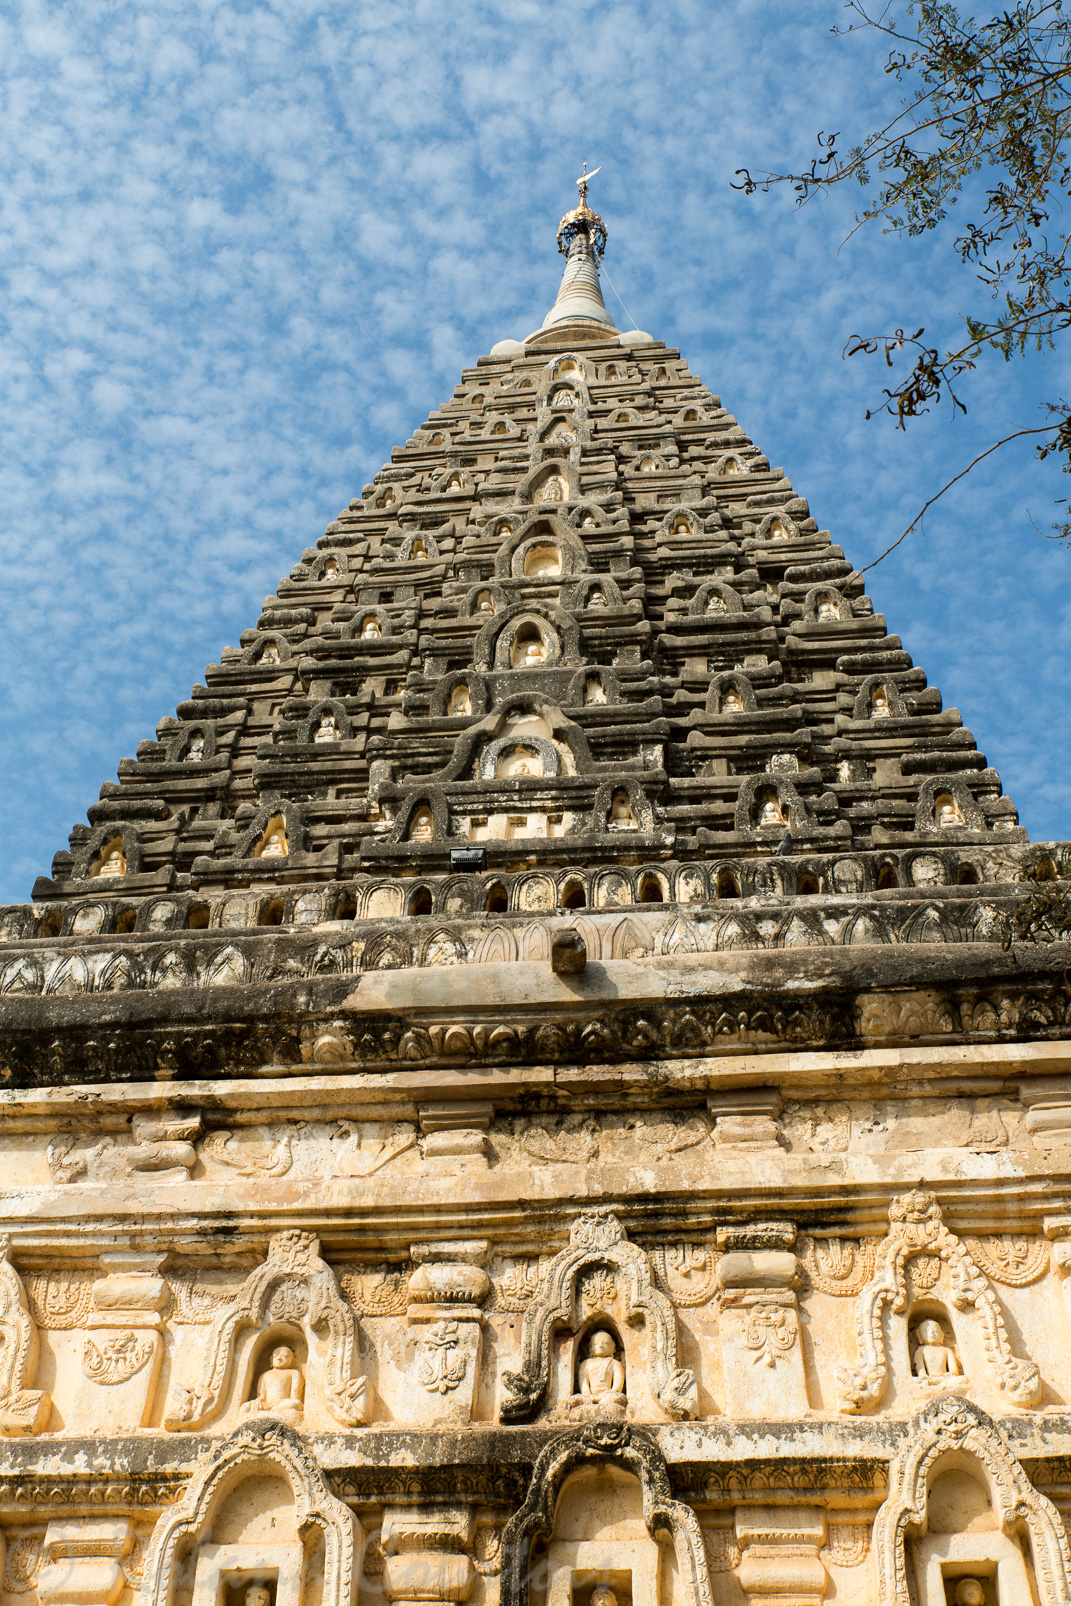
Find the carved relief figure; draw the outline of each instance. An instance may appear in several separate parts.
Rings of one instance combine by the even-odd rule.
[[[950,829],[965,827],[966,822],[961,809],[956,799],[950,793],[942,793],[935,799],[935,818],[938,829]]]
[[[102,878],[122,876],[126,874],[127,864],[120,841],[116,840],[102,848],[99,864],[90,871],[91,877]]]
[[[587,1357],[580,1362],[577,1373],[579,1399],[586,1405],[596,1406],[602,1411],[613,1414],[623,1413],[627,1405],[625,1367],[617,1357],[617,1346],[611,1331],[600,1327],[590,1335]]]
[[[187,748],[186,757],[188,762],[198,762],[203,761],[205,745],[204,735],[198,731],[192,738]]]
[[[718,592],[712,592],[708,597],[705,611],[709,614],[723,614],[727,612],[727,607],[724,599]]]
[[[328,582],[333,582],[339,580],[339,570],[337,562],[333,558],[328,560],[324,567],[322,574],[323,581]]]
[[[768,793],[761,796],[758,800],[758,826],[784,828],[786,821],[777,794]]]
[[[566,410],[573,409],[576,405],[576,397],[571,388],[561,387],[551,396],[550,405],[554,410]]]
[[[321,715],[318,725],[313,737],[314,743],[332,743],[340,740],[340,732],[333,714],[328,711]]]
[[[305,1387],[304,1377],[289,1346],[282,1345],[272,1349],[269,1367],[258,1376],[255,1396],[242,1406],[243,1414],[252,1415],[267,1414],[279,1416],[294,1423],[302,1418]]]
[[[259,848],[254,856],[261,857],[283,857],[288,856],[289,848],[284,826],[280,821],[271,822]]]
[[[679,534],[688,535],[692,534],[692,527],[690,521],[686,516],[681,514],[676,516],[672,524],[671,529],[671,534]]]
[[[278,665],[280,661],[277,645],[274,641],[270,641],[265,644],[256,661],[260,664],[271,666]]]
[[[946,1343],[944,1330],[940,1320],[926,1319],[918,1323],[913,1335],[915,1343],[912,1359],[912,1369],[915,1376],[928,1382],[936,1382],[945,1377],[962,1375],[962,1367],[953,1349]]]
[[[484,591],[479,594],[477,601],[477,606],[476,611],[482,614],[489,614],[493,612],[493,599],[491,593]]]
[[[959,1580],[956,1584],[953,1598],[955,1606],[985,1606],[985,1590],[981,1582],[977,1579],[967,1577]]]
[[[408,835],[409,841],[431,841],[434,836],[434,819],[432,811],[428,806],[421,806],[413,815]]]
[[[816,615],[818,622],[836,622],[840,616],[840,611],[837,605],[828,597],[824,597],[819,600]]]
[[[417,540],[414,541],[410,550],[410,556],[411,560],[418,561],[427,560],[428,556],[427,549],[423,541]]]
[[[543,764],[538,752],[533,748],[525,746],[518,746],[503,751],[498,761],[496,773],[499,778],[511,778],[525,776],[540,776],[543,772]]]
[[[601,680],[592,677],[587,680],[584,700],[586,705],[595,705],[606,704],[608,700],[606,692]]]
[[[565,481],[560,476],[552,475],[539,486],[535,499],[537,503],[561,503],[567,499],[568,489]]]
[[[884,685],[878,685],[874,687],[871,697],[871,718],[889,718],[892,714],[888,693]]]
[[[378,618],[374,615],[369,615],[362,621],[361,639],[368,640],[374,640],[381,639],[382,633]]]
[[[638,825],[630,804],[628,793],[622,790],[614,793],[611,803],[607,825],[607,830],[615,832],[638,829]]]
[[[743,701],[739,691],[731,685],[726,687],[722,695],[721,708],[721,713],[741,713],[745,712]]]
[[[447,711],[449,715],[470,715],[472,711],[471,699],[468,686],[462,682],[455,686],[450,694]]]
[[[542,665],[546,658],[546,648],[541,635],[535,626],[526,626],[520,630],[515,640],[511,654],[511,662],[514,667],[536,667]]]
[[[562,570],[562,561],[560,549],[555,546],[539,546],[531,549],[526,556],[524,568],[527,577],[560,577]]]

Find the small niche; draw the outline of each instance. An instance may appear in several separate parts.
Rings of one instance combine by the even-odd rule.
[[[408,913],[412,916],[423,916],[432,914],[433,902],[431,892],[426,888],[419,888],[411,897],[409,901]]]
[[[273,899],[262,909],[258,923],[262,926],[279,926],[283,925],[285,905],[282,899]]]
[[[812,875],[807,874],[800,877],[797,886],[797,896],[817,896],[819,893],[819,885],[817,879]]]
[[[660,904],[665,901],[661,884],[655,876],[644,876],[640,882],[639,895],[639,903]]]
[[[565,890],[561,900],[561,905],[564,909],[571,910],[583,908],[587,906],[586,894],[583,886],[578,883],[572,883]]]
[[[128,908],[121,911],[116,918],[113,930],[117,934],[127,934],[134,931],[137,918],[137,911],[133,908]]]
[[[976,885],[980,884],[980,878],[978,870],[972,864],[965,864],[960,867],[957,879],[957,885]]]
[[[335,920],[355,920],[357,913],[357,899],[352,893],[344,893],[339,900],[334,916]]]
[[[206,904],[198,904],[191,907],[187,915],[186,924],[187,929],[208,929],[210,916],[210,907]]]
[[[896,871],[890,866],[886,866],[880,871],[877,884],[878,890],[889,890],[899,887],[899,881]]]
[[[55,911],[44,917],[38,924],[36,936],[46,938],[55,938],[59,936],[62,927],[63,917],[61,911]]]
[[[493,886],[487,894],[485,909],[487,913],[495,914],[507,912],[508,908],[508,896],[506,890],[500,886]]]
[[[716,884],[716,896],[719,900],[736,898],[740,897],[740,890],[736,879],[731,871],[724,869],[718,872]]]

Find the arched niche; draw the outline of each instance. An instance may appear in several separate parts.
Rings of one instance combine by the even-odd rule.
[[[167,762],[178,763],[204,762],[216,755],[216,729],[214,720],[204,720],[193,723],[184,723],[170,733],[167,742]]]
[[[434,489],[435,494],[442,495],[475,495],[475,485],[471,475],[468,471],[460,468],[449,468],[439,479],[435,484]]]
[[[235,849],[235,858],[285,857],[305,849],[305,832],[304,815],[299,806],[289,802],[276,802],[259,809],[238,839]]]
[[[284,635],[277,633],[262,633],[258,632],[255,639],[244,649],[240,661],[243,666],[252,666],[262,668],[273,668],[290,661],[293,655],[291,645]]]
[[[300,742],[326,747],[351,738],[352,732],[349,716],[341,699],[329,698],[315,703],[310,709],[308,718],[301,722],[298,738]]]
[[[508,607],[509,603],[507,595],[501,586],[490,581],[473,587],[466,595],[462,603],[461,612],[462,617],[478,619],[482,622],[492,615]]]
[[[180,1591],[192,1606],[213,1606],[234,1600],[244,1603],[246,1588],[259,1583],[267,1586],[270,1606],[305,1606],[306,1600],[324,1606],[355,1606],[364,1546],[364,1530],[349,1509],[330,1492],[325,1477],[297,1435],[282,1423],[245,1426],[209,1451],[197,1464],[182,1499],[160,1516],[146,1552],[140,1595],[143,1606],[176,1606]]]
[[[742,459],[735,453],[727,453],[716,461],[713,470],[713,477],[718,478],[735,477],[747,472]]]
[[[1040,1606],[1064,1606],[1071,1590],[1071,1554],[1059,1514],[1049,1500],[1034,1488],[1008,1443],[990,1417],[968,1400],[948,1398],[935,1402],[915,1419],[907,1439],[890,1467],[888,1496],[875,1517],[873,1538],[878,1576],[878,1606],[947,1606],[947,1581],[968,1577],[992,1579],[999,1606],[1039,1601]]]
[[[417,843],[443,840],[449,833],[449,808],[440,791],[415,791],[399,808],[390,840],[395,842],[408,841]]]
[[[776,832],[783,833],[788,827],[803,833],[811,823],[803,802],[791,781],[775,772],[745,777],[738,794],[734,822],[736,831],[769,834],[772,839]]]
[[[579,659],[579,626],[570,615],[543,602],[535,605],[521,603],[515,605],[504,614],[494,616],[479,632],[473,646],[473,666],[480,670],[507,670],[520,667],[541,667],[545,665],[576,664]],[[532,644],[530,649],[515,653],[519,638]],[[529,663],[514,662],[515,657],[528,659]]]
[[[537,437],[539,444],[572,446],[578,443],[579,437],[574,413],[555,411],[539,429]]]
[[[708,690],[706,702],[706,713],[721,716],[756,712],[757,700],[750,679],[740,671],[718,673],[712,677]]]
[[[375,642],[393,634],[393,625],[389,612],[381,606],[362,605],[358,607],[353,616],[342,625],[341,640],[361,640]]]
[[[78,879],[105,879],[137,874],[141,867],[141,850],[136,827],[132,825],[118,825],[112,823],[95,827],[77,853],[75,874]]]
[[[725,582],[713,580],[707,582],[699,587],[689,603],[689,614],[695,616],[715,617],[719,615],[736,615],[743,612],[743,602],[736,590]]]
[[[605,781],[600,784],[592,812],[589,829],[600,834],[629,831],[650,834],[655,830],[654,807],[642,786],[634,780],[623,778],[618,781]]]
[[[572,500],[578,488],[577,470],[570,464],[558,458],[530,472],[520,483],[517,493],[518,501],[531,503],[537,506],[551,506],[564,504]]]
[[[552,777],[557,776],[561,769],[561,756],[556,746],[542,737],[514,732],[486,745],[480,756],[480,778],[510,780]]]
[[[309,579],[315,583],[324,584],[340,584],[346,579],[348,568],[346,556],[341,553],[325,553],[317,557],[309,567]]]
[[[908,711],[902,695],[894,681],[882,675],[873,675],[863,678],[853,704],[852,719],[859,720],[908,717]]]
[[[568,1413],[577,1374],[577,1342],[598,1318],[611,1324],[623,1342],[626,1391],[629,1411],[649,1420],[690,1418],[697,1412],[695,1375],[679,1365],[676,1314],[671,1301],[656,1285],[648,1255],[630,1240],[612,1212],[595,1211],[579,1216],[572,1225],[569,1245],[545,1264],[525,1315],[522,1336],[522,1371],[503,1373],[502,1421],[527,1421],[545,1406]]]
[[[590,666],[577,672],[570,682],[567,699],[568,705],[574,707],[619,703],[621,699],[620,687],[616,674],[612,669],[602,666]]]
[[[397,560],[405,562],[429,561],[440,557],[439,547],[434,537],[429,532],[414,532],[404,537],[396,553]]]
[[[429,700],[429,715],[434,718],[455,717],[480,717],[487,711],[488,693],[485,677],[470,670],[459,670],[441,678],[435,687]]]
[[[953,836],[968,831],[977,832],[987,830],[987,824],[984,812],[965,782],[957,777],[929,777],[920,786],[916,817],[916,830]]]
[[[488,748],[500,749],[504,742],[547,744],[557,752],[559,768],[544,773],[589,774],[593,768],[591,753],[584,731],[563,714],[560,708],[531,691],[504,699],[491,713],[459,732],[448,764],[435,778],[436,783],[472,778],[474,773],[485,774],[481,760]],[[447,824],[447,810],[443,803],[443,826]],[[433,801],[442,794],[434,791],[431,795]]]
[[[820,624],[831,624],[852,619],[854,615],[854,610],[851,600],[834,587],[827,585],[820,585],[810,589],[805,596],[803,606],[803,619],[805,623]]]
[[[764,517],[758,527],[753,538],[762,543],[797,539],[799,534],[796,524],[788,515],[781,511],[773,511]]]
[[[592,1590],[601,1584],[614,1590],[618,1606],[713,1606],[700,1522],[691,1507],[672,1498],[666,1464],[654,1440],[621,1422],[592,1425],[551,1440],[538,1456],[525,1502],[502,1531],[501,1606],[552,1606],[590,1606]]]
[[[539,517],[528,521],[500,547],[495,560],[496,577],[561,579],[590,571],[590,561],[586,548],[576,533],[560,518]]]
[[[609,575],[600,573],[588,575],[576,582],[570,591],[568,605],[574,611],[580,611],[616,608],[623,606],[623,599],[617,582]]]
[[[288,1422],[323,1422],[351,1427],[365,1423],[369,1413],[368,1384],[360,1373],[356,1316],[339,1291],[334,1272],[320,1257],[318,1241],[308,1233],[286,1230],[270,1239],[267,1260],[252,1273],[214,1319],[207,1333],[198,1339],[201,1359],[198,1380],[191,1386],[176,1381],[164,1421],[169,1431],[194,1431],[223,1416],[233,1421],[249,1414],[271,1424],[276,1412],[258,1407],[257,1382],[275,1347],[306,1348],[305,1396],[298,1409],[286,1404],[282,1410]]]

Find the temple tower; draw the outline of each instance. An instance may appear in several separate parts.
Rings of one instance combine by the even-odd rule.
[[[872,604],[861,576],[794,487],[674,349],[610,321],[597,271],[607,238],[584,181],[558,235],[566,265],[556,302],[532,336],[493,347],[281,580],[253,625],[106,784],[25,905],[0,910],[0,1531],[7,1546],[1,1606],[362,1606],[467,1602],[474,1606],[1056,1606],[1071,1599],[1066,1513],[1071,1510],[1071,1093],[1067,954],[1047,946],[1006,953],[1000,939],[1026,874],[1062,878],[1069,849],[1029,843],[997,774]]]

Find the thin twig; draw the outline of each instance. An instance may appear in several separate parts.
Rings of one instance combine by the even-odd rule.
[[[1017,438],[1029,435],[1052,432],[1059,428],[1058,424],[1018,430],[996,442],[977,456],[959,473],[950,480],[926,502],[920,512],[899,537],[874,560],[860,569],[857,573],[862,574],[873,568],[899,546],[902,542],[919,524],[930,507],[953,486],[985,458],[1000,447]]]

